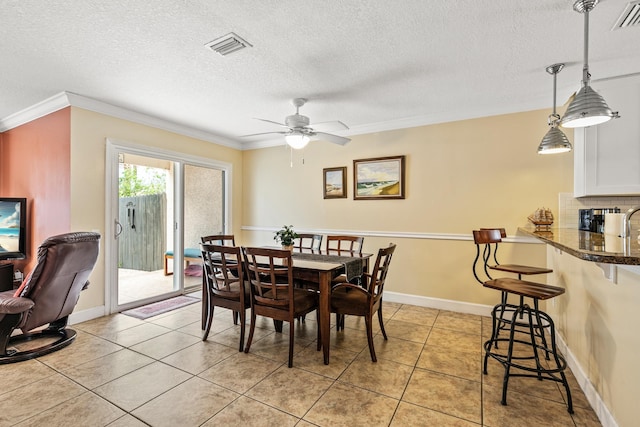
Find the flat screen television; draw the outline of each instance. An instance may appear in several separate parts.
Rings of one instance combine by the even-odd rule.
[[[0,197],[0,260],[18,259],[22,259],[26,258],[26,247],[27,202],[26,198],[20,198]]]

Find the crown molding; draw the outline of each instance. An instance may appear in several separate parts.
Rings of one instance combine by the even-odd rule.
[[[4,132],[70,106],[76,107],[121,119],[167,131],[239,150],[243,150],[243,145],[236,141],[208,132],[193,128],[177,123],[110,104],[70,92],[62,92],[0,120],[0,132]]]
[[[53,96],[4,118],[0,119],[0,132],[4,132],[32,121],[67,107],[70,105],[67,95],[64,91]]]

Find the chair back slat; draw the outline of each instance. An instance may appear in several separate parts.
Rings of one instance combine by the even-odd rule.
[[[293,311],[293,279],[291,251],[287,250],[251,247],[244,247],[245,260],[250,277],[252,299],[255,303],[277,307],[288,307]]]
[[[501,239],[503,239],[507,237],[506,230],[505,228],[501,228],[495,227],[497,228],[480,228],[481,231],[488,230],[499,230]],[[498,243],[501,243],[499,242],[495,242],[493,250],[493,257],[495,265],[499,265],[498,259],[497,257],[498,247]]]
[[[244,276],[240,248],[233,246],[226,246],[207,244],[200,244],[202,254],[205,283],[214,294],[223,297],[239,297],[240,293],[244,293]]]
[[[476,246],[476,255],[473,264],[473,273],[476,280],[482,284],[487,280],[492,280],[492,277],[489,273],[489,260],[491,259],[493,250],[494,256],[497,249],[497,244],[502,241],[502,233],[501,229],[486,229],[474,230],[473,231],[474,242]],[[481,278],[478,272],[481,263],[486,279]],[[496,248],[492,249],[492,244],[495,244]]]
[[[377,256],[371,275],[370,281],[365,285],[373,297],[372,303],[382,295],[391,260],[394,252],[396,248],[396,244],[390,244],[388,247],[379,249]]]
[[[298,237],[294,241],[294,247],[300,251],[305,250],[320,250],[323,236],[319,234],[298,233]]]
[[[346,253],[361,254],[362,250],[364,237],[360,236],[334,235],[326,235],[326,250],[330,253],[344,254]]]
[[[216,234],[216,235],[201,236],[201,243],[217,245],[230,246],[236,246],[235,241],[235,235]]]

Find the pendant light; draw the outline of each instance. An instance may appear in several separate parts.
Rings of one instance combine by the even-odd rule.
[[[548,122],[550,128],[542,140],[538,148],[538,154],[550,154],[561,153],[571,151],[572,147],[566,136],[558,127],[560,121],[560,117],[556,112],[556,81],[557,73],[563,69],[564,64],[558,63],[545,68],[548,73],[553,75],[553,111],[551,115],[549,115]]]
[[[564,116],[561,121],[561,126],[569,128],[584,127],[603,123],[612,119],[619,117],[617,112],[613,112],[602,97],[590,87],[590,75],[588,65],[588,46],[589,24],[589,13],[597,4],[599,0],[578,0],[574,2],[573,8],[576,12],[584,14],[584,59],[582,85],[583,85],[567,109]]]

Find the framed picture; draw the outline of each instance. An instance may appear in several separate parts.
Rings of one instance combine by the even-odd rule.
[[[391,157],[386,157],[354,160],[354,200],[402,199],[405,199],[405,156],[393,156]]]
[[[323,191],[324,199],[339,198],[347,198],[346,183],[346,167],[337,167],[335,168],[327,168],[323,169]]]

